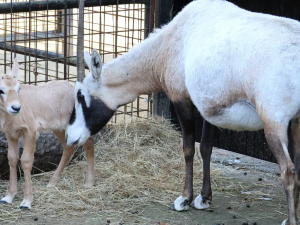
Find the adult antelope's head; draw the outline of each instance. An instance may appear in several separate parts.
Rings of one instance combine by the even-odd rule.
[[[78,81],[76,82],[74,94],[75,100],[75,106],[72,112],[70,120],[66,130],[66,142],[68,146],[73,144],[78,145],[84,144],[90,136],[95,134],[101,130],[106,124],[113,115],[115,111],[109,107],[100,99],[90,94],[90,92],[99,88],[97,80],[95,77],[99,77],[101,72],[102,64],[100,56],[96,50],[94,50],[92,56],[87,52],[85,52],[85,60],[90,70],[90,72],[85,78],[82,83]]]
[[[15,59],[12,68],[11,72],[9,74],[5,74],[0,76],[0,109],[3,111],[8,113],[12,115],[17,115],[21,110],[21,106],[18,97],[20,89],[20,85],[17,79],[18,77],[19,67],[16,57]]]
[[[66,144],[69,146],[73,144],[78,145],[84,144],[90,136],[95,134],[102,129],[112,116],[114,111],[105,104],[102,100],[91,95],[92,91],[98,89],[99,84],[98,79],[93,79],[100,76],[102,67],[101,57],[95,49],[92,54],[92,58],[88,52],[84,52],[84,46],[83,44],[84,40],[83,35],[84,31],[83,26],[84,26],[83,19],[84,0],[80,0],[79,9],[78,37],[77,44],[77,80],[74,93],[75,101],[75,105],[70,118],[69,124],[66,129]],[[84,58],[89,68],[90,72],[84,79],[85,68],[84,70],[84,62],[83,58]]]

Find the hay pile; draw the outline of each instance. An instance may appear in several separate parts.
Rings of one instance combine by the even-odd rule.
[[[24,179],[18,180],[18,194],[13,203],[0,208],[0,220],[11,220],[18,217],[20,213],[24,216],[36,214],[49,218],[62,217],[73,215],[88,214],[92,216],[104,211],[116,214],[126,211],[139,205],[144,205],[154,202],[168,206],[172,202],[180,195],[183,189],[184,179],[184,157],[182,151],[182,139],[180,133],[174,130],[172,126],[168,121],[158,118],[149,120],[141,120],[134,119],[128,123],[118,124],[111,126],[103,134],[95,147],[95,165],[96,183],[94,187],[90,189],[84,186],[85,173],[87,169],[85,160],[73,160],[65,170],[57,186],[53,188],[45,188],[53,173],[52,172],[35,175],[32,178],[33,184],[34,200],[30,213],[22,213],[18,208],[23,197]],[[194,182],[198,187],[195,194],[200,191],[201,175],[201,166],[196,156],[195,159],[195,178]],[[1,181],[0,184],[1,195],[4,196],[8,187],[8,181]]]

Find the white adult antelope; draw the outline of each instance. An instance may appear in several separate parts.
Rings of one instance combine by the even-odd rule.
[[[9,189],[7,195],[1,199],[0,203],[11,203],[17,192],[17,165],[19,157],[19,140],[23,139],[23,153],[20,160],[24,173],[25,183],[24,198],[20,206],[21,209],[31,208],[33,197],[31,181],[31,173],[36,142],[39,132],[44,131],[53,131],[57,137],[62,143],[64,148],[63,155],[58,167],[50,181],[47,187],[52,187],[57,183],[64,168],[69,161],[74,150],[74,146],[67,147],[65,141],[65,129],[69,121],[75,102],[73,95],[74,91],[74,87],[66,81],[52,81],[40,86],[21,84],[17,81],[19,66],[16,58],[10,74],[0,76],[0,130],[6,134],[8,145],[8,157],[10,169],[10,174]],[[90,136],[84,146],[87,156],[87,160],[88,170],[87,174],[86,185],[90,187],[94,184],[94,140]]]
[[[186,164],[186,176],[183,194],[174,201],[174,208],[179,211],[188,209],[193,200],[193,163],[195,138],[192,108],[196,107],[205,119],[200,149],[203,160],[203,185],[201,193],[191,205],[198,209],[208,208],[212,197],[210,181],[210,159],[215,127],[211,125],[236,130],[256,130],[263,129],[270,148],[276,158],[281,170],[281,178],[288,201],[288,219],[281,224],[292,225],[298,224],[296,212],[299,197],[300,147],[300,23],[295,20],[246,11],[224,0],[198,0],[191,3],[182,10],[169,24],[158,30],[137,47],[132,48],[129,52],[106,64],[101,68],[101,59],[97,52],[93,51],[91,59],[86,54],[86,61],[89,65],[91,71],[84,80],[83,84],[77,83],[75,90],[79,93],[83,93],[87,103],[89,98],[89,93],[99,98],[103,105],[94,120],[103,125],[109,120],[113,112],[120,106],[132,101],[139,95],[164,90],[174,104],[182,128],[183,140],[183,147]],[[85,125],[80,113],[76,114],[77,118],[67,128],[67,144],[70,145],[76,141],[80,144],[84,143],[90,135],[91,127]],[[288,144],[287,129],[290,120],[292,124],[293,143],[295,159],[293,164],[287,149]],[[82,101],[76,99],[77,111],[82,112]],[[95,129],[100,130],[103,126],[99,126]],[[92,109],[85,108],[85,112]]]

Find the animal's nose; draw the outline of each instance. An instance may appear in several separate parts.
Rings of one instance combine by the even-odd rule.
[[[21,108],[21,106],[12,106],[12,109],[16,111],[17,112],[19,112]]]

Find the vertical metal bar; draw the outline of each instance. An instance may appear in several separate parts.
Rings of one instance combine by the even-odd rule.
[[[4,41],[6,44],[7,32],[7,14],[5,14],[4,29]],[[6,74],[7,72],[6,67],[7,63],[6,60],[7,62],[6,55],[6,45],[3,46],[5,46],[4,49],[4,73]]]
[[[32,16],[31,11],[31,7],[29,7],[29,39],[28,43],[29,47],[28,45],[29,49],[31,46],[31,31],[32,25],[31,14]],[[28,67],[28,82],[30,85],[31,81],[31,72],[30,74],[31,68],[31,57],[29,52],[28,54],[28,62],[29,60]],[[29,4],[32,5],[30,4],[31,0],[29,0]]]
[[[48,75],[49,77],[48,68],[48,55],[49,49],[48,51],[49,40],[49,36],[48,38],[49,32],[49,9],[48,11],[49,5],[49,1],[47,0],[47,5],[46,20],[46,25],[47,23],[46,28],[46,49],[45,64],[45,81],[48,82]]]
[[[64,80],[68,79],[67,78],[67,0],[65,0],[64,18]]]
[[[11,25],[10,33],[11,37],[10,38],[10,43],[12,47],[13,41],[13,20],[12,5],[12,0],[11,2],[11,12],[10,16],[11,14],[10,19],[10,24],[11,22],[10,26]],[[12,57],[12,53],[10,54],[11,58],[10,56],[11,63],[11,67],[12,67],[12,63],[13,61]]]
[[[113,57],[117,58],[118,54],[118,21],[119,17],[118,19],[119,11],[119,0],[117,0],[116,11],[116,17],[115,32],[115,56]]]

